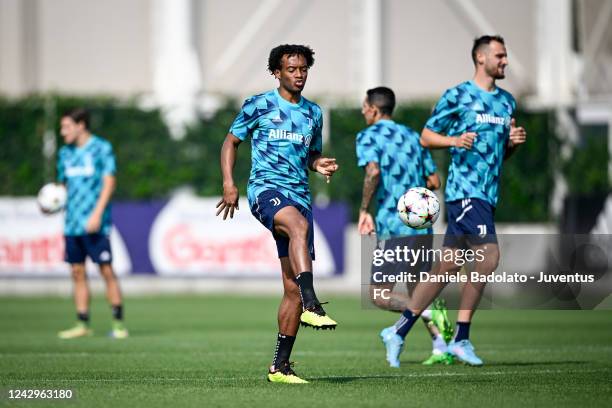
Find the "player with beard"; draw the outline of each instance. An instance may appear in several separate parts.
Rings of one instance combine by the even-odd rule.
[[[510,93],[497,86],[496,82],[504,78],[508,60],[504,40],[501,36],[485,36],[475,39],[472,49],[472,58],[475,68],[474,79],[462,83],[446,91],[437,104],[421,135],[421,145],[430,148],[449,148],[451,159],[445,193],[448,225],[442,251],[452,251],[462,248],[469,248],[483,255],[483,260],[474,264],[474,271],[484,275],[492,274],[497,267],[500,256],[494,222],[494,214],[498,199],[498,190],[503,161],[512,155],[520,144],[526,143],[526,130],[516,126],[513,117],[516,107],[516,102]],[[463,286],[454,337],[447,349],[454,357],[467,364],[476,366],[483,365],[482,360],[477,356],[469,339],[471,321],[482,295],[486,283],[470,282]],[[420,315],[444,287],[445,283],[422,282],[415,288],[401,325],[384,339],[387,348],[393,348],[399,354],[405,337]],[[440,274],[455,274],[459,272],[462,263],[442,260],[437,266]]]

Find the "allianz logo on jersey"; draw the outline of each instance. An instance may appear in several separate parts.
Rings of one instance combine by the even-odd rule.
[[[268,136],[268,140],[288,140],[295,143],[304,143],[306,147],[309,147],[312,137],[312,135],[308,135],[304,136],[303,134],[291,132],[285,130],[279,129],[270,129]]]
[[[510,125],[510,117],[501,117],[488,114],[483,114],[477,113],[476,116],[476,123],[479,124],[484,123],[508,126]]]
[[[66,177],[90,177],[95,173],[95,169],[93,163],[92,157],[90,155],[86,155],[83,161],[83,165],[77,166],[73,166],[67,163],[65,167],[65,173]]]

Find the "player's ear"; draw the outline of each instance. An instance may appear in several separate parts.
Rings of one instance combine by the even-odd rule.
[[[380,117],[381,115],[380,109],[376,105],[372,105],[372,108],[374,117]]]
[[[275,78],[276,79],[280,79],[280,71],[279,69],[275,69],[273,73],[273,74]]]
[[[476,57],[478,65],[484,65],[486,57],[484,50],[481,50],[477,52]]]

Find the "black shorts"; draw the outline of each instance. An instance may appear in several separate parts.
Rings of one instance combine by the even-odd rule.
[[[110,236],[97,233],[95,234],[91,234],[75,236],[65,236],[65,261],[72,264],[77,264],[84,263],[87,256],[89,256],[94,263],[103,264],[110,264],[112,261],[112,254],[109,237]]]

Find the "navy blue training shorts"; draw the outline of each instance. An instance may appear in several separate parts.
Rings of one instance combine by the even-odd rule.
[[[87,256],[91,258],[94,263],[101,264],[108,264],[112,262],[112,254],[109,237],[110,236],[98,233],[94,234],[91,234],[75,236],[65,236],[65,261],[72,264],[84,263]]]
[[[444,240],[444,246],[452,248],[462,248],[467,246],[480,245],[487,243],[497,243],[497,240],[494,219],[495,207],[486,201],[476,198],[469,198],[446,203],[448,223],[446,234]]]
[[[267,229],[271,231],[276,242],[277,250],[279,258],[289,256],[289,238],[276,233],[274,229],[274,217],[277,212],[288,206],[293,206],[305,217],[309,224],[308,237],[308,242],[309,252],[312,260],[315,260],[313,219],[312,212],[294,201],[289,199],[279,192],[272,190],[268,190],[261,193],[257,196],[256,201],[251,208],[252,213]]]

